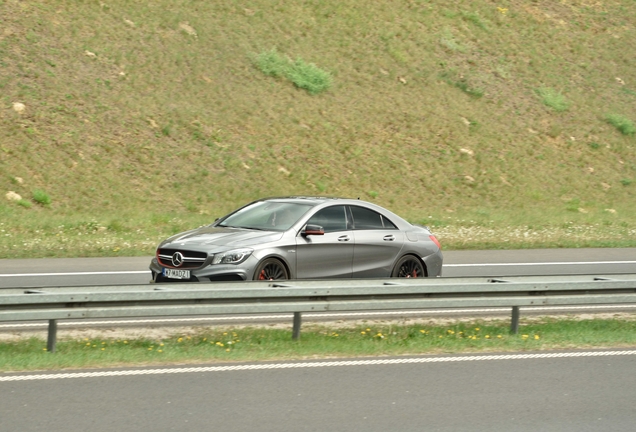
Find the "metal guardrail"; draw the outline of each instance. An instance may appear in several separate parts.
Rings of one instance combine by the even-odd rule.
[[[378,280],[304,280],[255,282],[199,283],[180,283],[122,286],[30,288],[26,289],[5,289],[0,292],[0,322],[15,321],[49,320],[47,350],[55,352],[58,319],[112,318],[199,315],[220,315],[294,312],[292,339],[300,338],[301,316],[302,312],[402,310],[441,308],[512,307],[511,332],[518,333],[520,306],[613,304],[636,303],[636,274],[601,276],[552,276],[489,278],[386,279]]]

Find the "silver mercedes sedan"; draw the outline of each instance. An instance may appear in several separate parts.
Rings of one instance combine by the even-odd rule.
[[[153,282],[262,280],[336,278],[441,277],[443,257],[440,243],[427,227],[413,225],[395,214],[377,205],[359,200],[317,197],[284,197],[263,199],[252,202],[217,220],[213,224],[175,235],[160,243],[150,265]]]

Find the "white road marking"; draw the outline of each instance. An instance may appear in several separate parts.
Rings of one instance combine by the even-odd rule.
[[[444,264],[442,268],[449,267],[488,267],[511,266],[538,266],[561,265],[602,265],[606,264],[623,265],[636,264],[636,261],[601,261],[599,262],[549,262],[527,263],[482,263],[460,264]]]
[[[249,321],[283,319],[291,319],[294,314],[278,314],[274,315],[242,316],[222,317],[178,318],[153,319],[86,321],[58,321],[58,327],[81,327],[97,325],[108,325],[157,324],[199,323],[203,322],[234,321]],[[510,307],[501,308],[460,309],[438,310],[403,311],[334,313],[306,313],[302,315],[304,319],[319,318],[346,318],[359,317],[382,316],[428,315],[445,314],[483,313],[490,312],[510,314]],[[616,309],[634,309],[636,305],[600,305],[598,306],[562,306],[540,307],[521,307],[520,311],[586,311]],[[0,329],[37,328],[47,329],[48,322],[33,322],[35,323],[0,324]]]
[[[103,275],[118,275],[141,274],[150,274],[150,269],[145,271],[127,271],[105,272],[71,272],[49,273],[35,273],[13,274],[0,274],[0,277],[40,277],[63,276],[80,276]]]
[[[599,261],[597,262],[549,262],[527,263],[482,263],[460,264],[444,264],[442,268],[471,267],[489,267],[512,266],[543,266],[566,265],[604,265],[608,264],[617,265],[636,265],[636,261]],[[0,274],[0,277],[41,277],[64,276],[80,276],[103,275],[119,275],[146,274],[150,273],[150,270],[142,271],[107,271],[85,272],[63,272],[41,273],[26,273],[4,274]]]
[[[445,264],[441,267],[494,267],[517,266],[523,267],[524,266],[537,266],[560,265],[592,265],[615,264],[625,265],[628,264],[636,264],[636,261],[587,261],[589,262],[581,261],[565,261],[561,262],[554,262],[532,263],[493,263],[471,264]]]
[[[515,354],[493,355],[473,355],[446,357],[442,356],[436,357],[362,360],[322,361],[258,364],[244,364],[224,366],[215,366],[176,368],[143,369],[112,371],[59,373],[0,376],[0,382],[17,381],[30,381],[75,378],[94,378],[124,376],[159,375],[190,373],[217,372],[225,372],[251,370],[296,369],[331,367],[362,366],[409,364],[463,362],[478,361],[512,360],[542,359],[559,358],[590,357],[602,357],[636,355],[636,350],[620,351],[565,352],[553,353]]]

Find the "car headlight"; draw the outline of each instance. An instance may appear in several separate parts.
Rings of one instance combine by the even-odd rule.
[[[211,264],[238,264],[246,260],[250,256],[253,251],[252,249],[237,249],[215,254]]]

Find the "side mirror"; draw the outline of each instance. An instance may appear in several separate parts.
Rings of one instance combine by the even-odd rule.
[[[301,235],[305,236],[314,235],[324,235],[325,233],[323,227],[316,225],[311,225],[307,224],[301,234]]]

